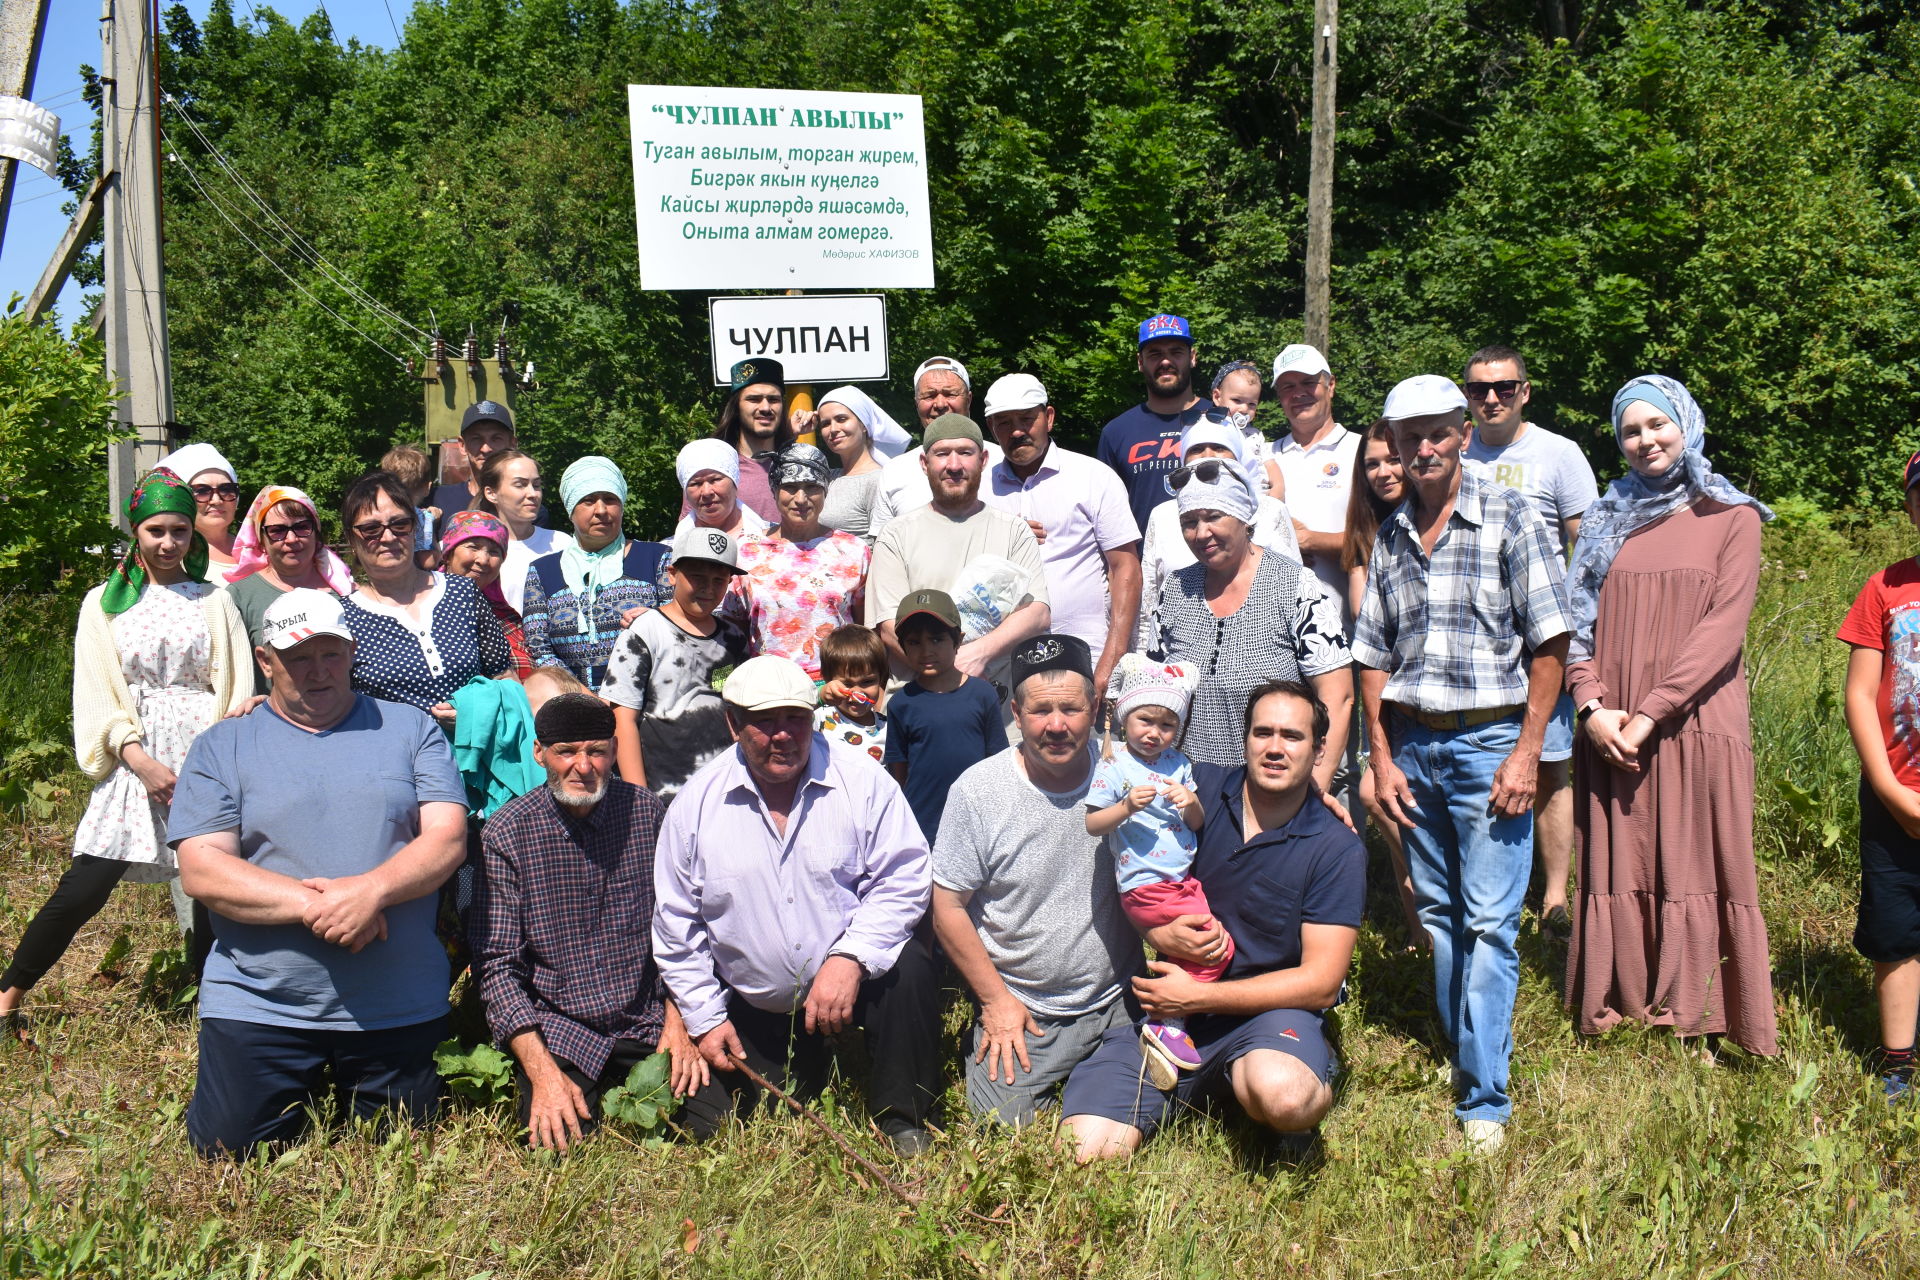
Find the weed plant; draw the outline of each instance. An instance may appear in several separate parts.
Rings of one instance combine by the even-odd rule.
[[[32,998],[34,1044],[0,1046],[0,1273],[8,1276],[265,1277],[1173,1277],[1854,1277],[1914,1274],[1920,1107],[1889,1108],[1859,1064],[1875,1033],[1867,966],[1851,951],[1856,769],[1839,710],[1845,649],[1830,637],[1863,577],[1914,547],[1903,525],[1770,533],[1749,646],[1759,783],[1756,846],[1775,963],[1782,1055],[1762,1063],[1730,1051],[1708,1066],[1662,1032],[1626,1027],[1594,1040],[1574,1035],[1560,1001],[1565,950],[1527,927],[1515,1028],[1515,1121],[1505,1150],[1485,1160],[1461,1152],[1432,1011],[1428,963],[1408,951],[1383,874],[1377,874],[1348,1004],[1339,1012],[1340,1098],[1311,1157],[1294,1162],[1239,1125],[1183,1119],[1129,1163],[1077,1170],[1038,1128],[1009,1136],[962,1118],[955,1061],[950,1126],[926,1160],[897,1170],[921,1199],[903,1205],[799,1120],[776,1114],[706,1145],[650,1144],[615,1124],[565,1160],[526,1154],[511,1131],[511,1105],[457,1103],[426,1133],[350,1128],[247,1165],[206,1165],[188,1151],[181,1128],[195,1062],[192,1014],[142,996],[137,979],[99,973],[101,959],[123,931],[133,947],[113,972],[137,976],[149,956],[174,946],[163,889],[124,887]],[[69,772],[54,822],[9,817],[0,836],[0,937],[10,946],[57,876],[85,787]],[[48,624],[18,649],[47,663],[35,680],[0,677],[0,724],[65,697],[53,672],[66,641]],[[873,1160],[889,1160],[849,1084],[822,1103],[827,1117]],[[948,1011],[956,1041],[966,1010]]]

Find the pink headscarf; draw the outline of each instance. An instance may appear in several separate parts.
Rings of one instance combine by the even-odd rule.
[[[471,509],[456,512],[448,518],[439,542],[442,554],[449,552],[459,543],[476,538],[484,538],[494,541],[504,554],[511,542],[511,535],[506,524],[493,514]],[[503,605],[507,603],[496,573],[495,581],[482,588],[482,594],[488,599]]]
[[[266,513],[280,502],[292,502],[305,510],[314,523],[317,541],[321,522],[315,504],[302,490],[289,486],[269,485],[262,488],[251,503],[234,544],[235,563],[224,575],[228,583],[237,582],[267,567],[269,563],[261,527]],[[322,577],[334,592],[344,597],[353,591],[352,576],[344,561],[322,542],[316,550],[316,564]]]

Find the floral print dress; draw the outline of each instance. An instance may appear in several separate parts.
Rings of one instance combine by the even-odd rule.
[[[741,549],[740,567],[746,572],[736,580],[723,611],[739,618],[748,629],[753,654],[781,654],[800,664],[814,680],[820,678],[820,644],[834,629],[859,621],[871,551],[859,537],[845,532],[832,532],[800,543],[772,535],[747,541]]]

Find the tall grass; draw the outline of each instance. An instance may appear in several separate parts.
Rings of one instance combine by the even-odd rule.
[[[1914,545],[1910,531],[1772,533],[1751,637],[1762,889],[1775,951],[1782,1058],[1703,1065],[1664,1034],[1626,1027],[1595,1040],[1575,1036],[1559,1003],[1564,952],[1528,930],[1515,1027],[1515,1122],[1505,1151],[1481,1161],[1461,1153],[1433,1020],[1427,962],[1401,951],[1395,907],[1379,884],[1338,1031],[1346,1069],[1318,1159],[1289,1165],[1240,1125],[1182,1120],[1128,1164],[1078,1171],[1036,1130],[1009,1136],[957,1119],[928,1159],[903,1171],[923,1199],[909,1208],[871,1184],[817,1133],[777,1116],[703,1146],[647,1147],[609,1130],[564,1162],[520,1152],[504,1111],[460,1110],[423,1135],[352,1130],[243,1167],[205,1166],[186,1150],[180,1125],[194,1070],[192,1019],[143,1005],[132,983],[95,974],[109,940],[126,930],[139,959],[170,943],[163,890],[124,889],[34,998],[36,1045],[0,1049],[0,1275],[185,1277],[1060,1276],[1178,1277],[1353,1276],[1817,1277],[1911,1275],[1920,1264],[1915,1205],[1920,1108],[1888,1109],[1858,1062],[1874,1026],[1865,965],[1850,951],[1854,764],[1838,712],[1844,649],[1830,637],[1861,579]],[[13,823],[0,837],[0,939],[13,940],[55,875],[65,827]],[[848,1084],[824,1104],[831,1120],[877,1160],[885,1152]]]

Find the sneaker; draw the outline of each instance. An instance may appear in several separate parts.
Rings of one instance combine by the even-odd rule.
[[[1569,912],[1565,906],[1555,906],[1547,911],[1539,918],[1538,925],[1539,932],[1555,940],[1564,941],[1570,938],[1572,930],[1572,924]]]
[[[883,1131],[896,1156],[909,1160],[916,1159],[924,1155],[932,1148],[933,1142],[932,1136],[926,1128],[906,1122],[897,1122],[883,1125]]]
[[[1157,1090],[1170,1090],[1178,1085],[1180,1071],[1199,1069],[1202,1061],[1189,1035],[1182,1029],[1151,1022],[1142,1025],[1140,1036],[1148,1079]]]
[[[1896,1071],[1884,1074],[1879,1078],[1885,1100],[1890,1103],[1898,1102],[1908,1099],[1912,1089],[1911,1079],[1908,1074]]]
[[[1490,1155],[1500,1150],[1504,1142],[1505,1125],[1497,1121],[1485,1119],[1470,1119],[1463,1122],[1462,1127],[1465,1143],[1469,1151],[1476,1155]]]

